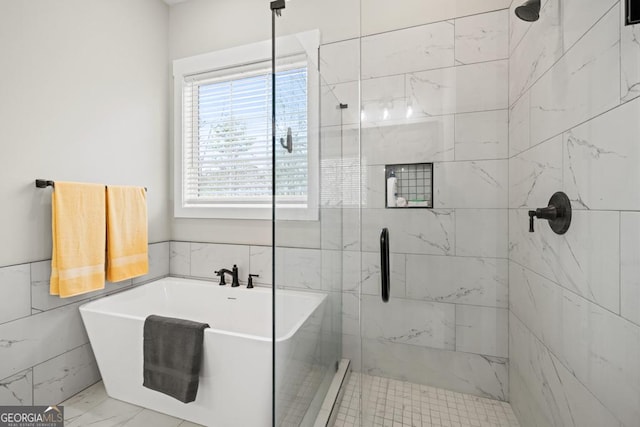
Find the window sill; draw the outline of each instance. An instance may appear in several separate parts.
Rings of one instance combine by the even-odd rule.
[[[249,207],[245,206],[239,207],[217,206],[175,206],[174,217],[178,218],[223,219],[258,220],[272,220],[273,213],[271,207]],[[317,221],[319,218],[318,208],[282,207],[276,208],[275,220],[308,221]]]

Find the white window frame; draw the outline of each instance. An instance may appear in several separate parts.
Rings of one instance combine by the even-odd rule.
[[[260,42],[181,59],[173,61],[174,95],[174,216],[181,218],[272,219],[272,204],[188,204],[184,202],[184,179],[183,175],[184,153],[183,93],[186,77],[230,68],[230,74],[236,74],[240,67],[271,60],[271,40]],[[303,55],[307,62],[307,115],[308,185],[306,205],[280,203],[276,204],[276,220],[318,220],[319,214],[319,79],[316,62],[320,36],[318,29],[294,35],[278,38],[276,44],[278,59]],[[276,150],[285,150],[278,145]],[[277,60],[276,67],[281,62]]]

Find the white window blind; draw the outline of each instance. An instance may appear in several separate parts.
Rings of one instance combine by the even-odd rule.
[[[183,168],[183,206],[239,207],[248,209],[270,205],[272,188],[272,139],[271,118],[272,106],[271,73],[267,63],[251,65],[185,77],[183,85]],[[279,204],[305,208],[309,202],[308,100],[307,62],[290,65],[276,73],[276,133],[278,145],[276,159],[276,192]],[[278,146],[280,138],[286,138],[287,128],[291,128],[294,150],[290,154]]]

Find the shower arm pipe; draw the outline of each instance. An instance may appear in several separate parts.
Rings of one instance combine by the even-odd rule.
[[[55,182],[52,180],[37,179],[36,178],[35,183],[36,188],[45,188],[50,187],[55,188]],[[144,187],[144,190],[148,192],[147,187]],[[106,184],[104,188],[107,188]]]

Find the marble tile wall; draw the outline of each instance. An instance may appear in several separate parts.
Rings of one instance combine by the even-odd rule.
[[[369,0],[360,4],[361,10],[361,31],[363,35],[368,35],[426,24],[432,22],[437,22],[462,17],[485,13],[491,11],[509,8],[510,0],[484,0],[480,2],[476,0],[404,0],[401,7],[388,7],[388,3],[381,0]],[[384,19],[380,19],[381,10],[384,14]]]
[[[637,426],[640,415],[640,290],[640,216],[640,199],[636,190],[640,177],[640,90],[640,46],[637,42],[639,26],[623,26],[623,3],[615,0],[545,0],[539,22],[526,24],[511,15],[518,2],[511,5],[509,77],[509,384],[512,406],[522,426]],[[562,190],[568,194],[574,210],[572,226],[564,236],[555,235],[544,221],[537,221],[535,233],[528,233],[528,209],[545,206],[552,193]]]
[[[272,248],[268,246],[255,246],[171,241],[169,253],[169,272],[170,276],[185,277],[215,281],[219,280],[214,271],[223,268],[231,268],[235,263],[239,270],[239,280],[242,286],[247,285],[248,273],[260,275],[253,279],[253,284],[271,286],[273,282],[272,273]],[[328,250],[304,248],[280,248],[276,248],[276,272],[280,276],[277,280],[277,285],[285,288],[322,291],[334,291],[340,280],[335,278],[335,258],[341,252],[334,250]]]
[[[79,311],[79,306],[87,302],[169,275],[169,242],[149,244],[150,273],[142,277],[117,283],[106,283],[104,290],[65,299],[49,295],[50,260],[39,261],[20,265],[0,267],[0,405],[40,405],[57,404],[98,381],[100,376]]]
[[[505,2],[467,13],[463,7],[434,22],[423,20],[421,25],[399,25],[361,38],[320,46],[321,71],[342,102],[359,107],[361,123],[360,150],[349,150],[349,156],[360,163],[362,215],[346,206],[343,212],[343,354],[367,373],[418,382],[504,400],[508,398],[507,358],[508,328],[508,254],[509,56],[509,11]],[[385,198],[384,164],[434,162],[434,210],[384,210]],[[379,231],[383,227],[390,228],[392,290],[389,304],[380,301]],[[361,93],[337,90],[359,80]],[[361,70],[351,58],[361,55]],[[359,366],[361,338],[364,366]]]

